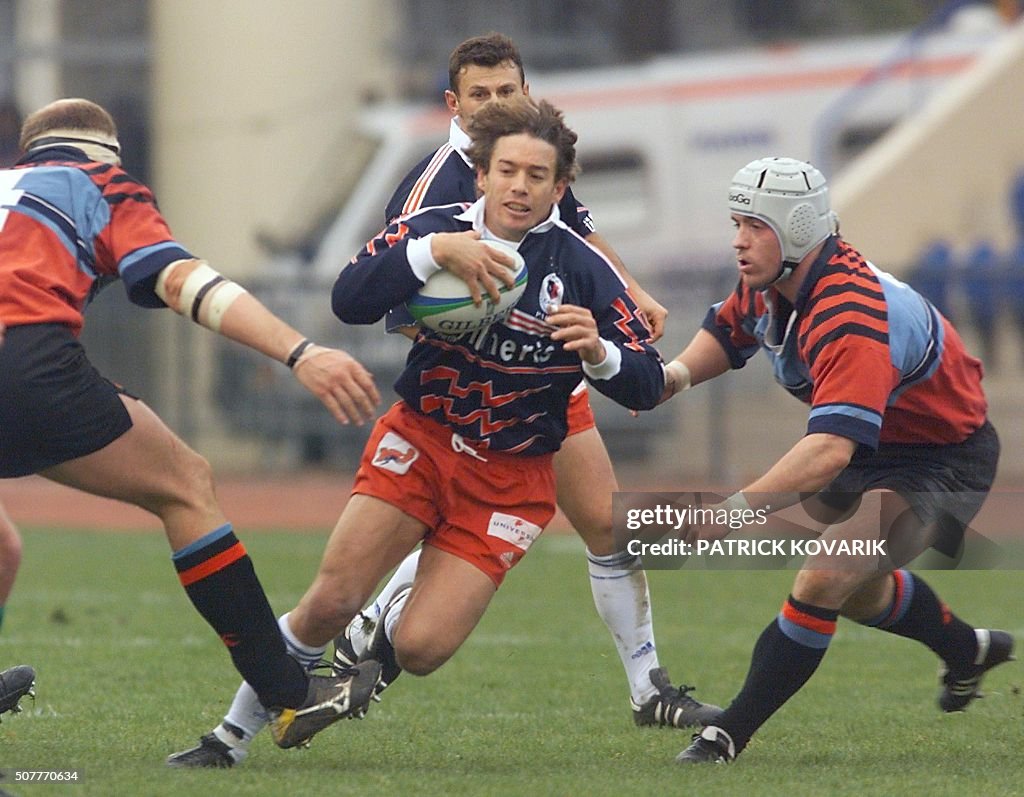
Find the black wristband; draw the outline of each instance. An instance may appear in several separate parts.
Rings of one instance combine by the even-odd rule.
[[[290,369],[294,367],[300,358],[307,349],[315,344],[312,340],[305,338],[298,344],[294,348],[289,355],[286,361],[286,364]]]

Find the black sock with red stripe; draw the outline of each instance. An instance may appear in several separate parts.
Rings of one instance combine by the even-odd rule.
[[[181,582],[194,606],[219,635],[227,647],[236,668],[256,692],[262,704],[268,707],[299,707],[306,699],[308,680],[300,664],[287,653],[276,619],[244,547],[237,539],[230,524],[226,524],[173,554],[172,558]]]
[[[714,724],[730,734],[738,752],[743,749],[758,728],[807,682],[822,660],[835,630],[839,611],[802,603],[790,595],[776,618],[765,628],[754,647],[750,669],[742,689]]]
[[[964,670],[972,664],[977,654],[977,639],[974,628],[954,615],[927,584],[919,576],[906,570],[897,570],[892,574],[895,584],[894,598],[890,605],[882,614],[863,623],[869,626],[921,642],[933,650],[953,671]]]

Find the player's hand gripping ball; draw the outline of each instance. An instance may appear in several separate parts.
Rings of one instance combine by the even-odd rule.
[[[512,287],[499,284],[500,300],[496,303],[485,293],[481,305],[475,305],[465,281],[444,269],[430,276],[414,297],[406,304],[414,319],[422,325],[445,335],[459,335],[478,331],[504,319],[508,316],[525,290],[528,277],[528,271],[524,260],[517,250],[506,244],[492,240],[483,240],[484,243],[514,258],[515,283]]]

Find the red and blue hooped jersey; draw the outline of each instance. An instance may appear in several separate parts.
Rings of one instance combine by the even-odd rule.
[[[83,324],[83,309],[92,291],[109,280],[123,278],[129,299],[144,307],[164,307],[153,291],[156,274],[170,263],[193,256],[174,240],[150,190],[118,166],[92,161],[75,148],[57,146],[26,157],[13,169],[0,170],[0,316],[7,326],[40,323],[65,324],[77,335]]]
[[[527,288],[509,317],[480,332],[448,337],[425,329],[417,336],[395,390],[412,408],[491,450],[534,455],[557,450],[567,432],[566,411],[570,394],[584,376],[580,358],[549,337],[555,328],[546,321],[545,307],[552,280],[560,281],[562,302],[592,309],[601,337],[615,345],[621,354],[621,368],[612,378],[589,380],[595,388],[622,405],[635,409],[651,409],[658,403],[665,382],[659,354],[646,342],[651,334],[617,272],[602,254],[559,221],[554,210],[548,220],[527,234],[517,247],[529,270]],[[426,209],[399,219],[366,245],[339,276],[331,295],[335,313],[348,323],[375,323],[391,308],[408,300],[423,284],[412,271],[406,253],[409,241],[434,232],[458,232],[482,228],[482,199],[472,206],[462,203]]]
[[[987,403],[981,384],[982,363],[968,354],[957,331],[930,303],[910,287],[872,265],[844,241],[834,237],[829,240],[801,286],[793,306],[773,288],[757,292],[740,284],[726,300],[710,308],[703,327],[717,338],[730,358],[732,368],[742,367],[760,348],[770,356],[776,381],[811,407],[806,433],[833,433],[876,449],[879,443],[945,444],[962,442],[986,421]]]

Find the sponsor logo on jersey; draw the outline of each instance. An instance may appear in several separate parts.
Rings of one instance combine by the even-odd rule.
[[[516,516],[498,512],[494,512],[491,516],[488,527],[487,534],[506,541],[525,552],[541,533],[542,528],[537,525]]]
[[[510,550],[500,555],[499,559],[505,569],[510,569],[516,564],[516,554]]]
[[[547,274],[543,279],[540,290],[539,304],[543,312],[548,315],[558,311],[561,306],[565,292],[565,287],[561,279],[555,274]]]
[[[376,467],[396,473],[401,475],[407,473],[414,461],[418,458],[419,452],[414,446],[395,433],[387,432],[378,445],[377,450],[372,460],[372,464]]]

